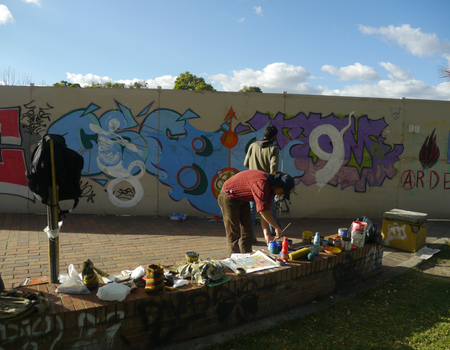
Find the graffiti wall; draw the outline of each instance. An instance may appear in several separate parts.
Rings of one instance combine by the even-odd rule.
[[[40,213],[47,210],[29,190],[25,175],[30,166],[31,152],[45,133],[63,135],[69,148],[78,152],[85,159],[81,183],[83,194],[75,213],[134,215],[168,215],[172,213],[183,213],[195,216],[221,215],[216,199],[224,181],[245,168],[242,163],[250,143],[263,137],[264,129],[271,124],[279,129],[280,169],[296,179],[296,188],[290,203],[281,202],[282,215],[300,217],[342,217],[355,218],[363,215],[381,219],[383,212],[396,207],[409,210],[432,212],[432,216],[447,217],[446,212],[434,203],[446,202],[450,184],[449,148],[450,102],[309,96],[303,95],[179,91],[171,90],[72,89],[66,88],[12,87],[1,86],[0,91],[0,206],[1,212]]]

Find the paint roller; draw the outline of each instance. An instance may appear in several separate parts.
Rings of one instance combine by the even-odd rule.
[[[289,259],[292,260],[298,259],[306,255],[311,252],[311,249],[309,248],[304,248],[302,249],[301,249],[291,253],[289,253]]]

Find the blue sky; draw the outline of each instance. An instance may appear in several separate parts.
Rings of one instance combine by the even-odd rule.
[[[218,91],[238,91],[243,85],[260,87],[263,92],[323,95],[450,100],[450,81],[439,76],[440,68],[450,66],[450,0],[333,1],[271,0],[88,0],[71,1],[63,0],[0,0],[0,84],[11,83],[11,77],[14,72],[15,83],[33,82],[37,85],[51,85],[62,80],[87,85],[92,81],[132,83],[139,80],[145,80],[151,88],[172,89],[177,76],[186,71],[202,77]]]

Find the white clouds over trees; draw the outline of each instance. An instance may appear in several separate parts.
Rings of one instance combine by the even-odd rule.
[[[256,86],[266,93],[281,93],[286,90],[288,93],[301,94],[343,96],[390,98],[405,98],[446,100],[450,100],[450,84],[446,82],[436,86],[432,86],[420,80],[413,79],[411,73],[389,62],[379,62],[380,66],[389,72],[388,79],[382,80],[377,71],[373,68],[356,63],[348,66],[339,68],[331,66],[323,66],[322,70],[338,76],[343,80],[357,80],[369,82],[365,84],[346,85],[341,89],[330,89],[326,86],[314,86],[308,81],[314,77],[303,67],[291,65],[286,63],[279,62],[268,65],[261,70],[255,70],[247,68],[240,70],[234,70],[230,75],[224,74],[216,74],[205,77],[205,81],[212,84],[217,91],[239,91],[244,86]],[[67,73],[67,79],[74,83],[78,83],[82,86],[88,86],[91,82],[106,83],[104,82],[121,83],[129,85],[143,80],[147,82],[149,88],[160,86],[164,89],[173,89],[176,77],[168,75],[152,79],[113,80],[107,76],[102,77],[91,74],[86,75]]]
[[[160,86],[165,89],[171,89],[173,88],[176,77],[171,76],[167,75],[153,79],[143,80],[145,79],[126,79],[114,80],[106,76],[102,77],[97,75],[89,74],[85,75],[79,74],[66,73],[68,80],[74,83],[78,83],[82,87],[89,85],[93,82],[97,83],[104,84],[108,82],[115,83],[122,83],[128,86],[132,85],[136,82],[144,81],[148,84],[148,88],[156,88]]]
[[[342,86],[338,89],[313,84],[318,79],[330,81],[329,77],[313,77],[306,67],[280,62],[270,63],[260,70],[245,68],[225,73],[212,74],[202,73],[205,81],[212,84],[217,91],[239,91],[244,86],[256,86],[266,93],[280,93],[285,91],[289,93],[344,96],[392,98],[405,98],[450,100],[450,85],[447,81],[435,86],[430,85],[422,80],[416,80],[410,70],[402,68],[394,63],[382,61],[378,63],[387,73],[360,62],[356,62],[346,66],[340,67],[329,65],[323,65],[321,71],[336,76],[339,82],[356,80],[364,83]],[[405,49],[410,54],[417,57],[442,57],[450,62],[450,42],[442,41],[434,34],[423,33],[420,28],[413,28],[408,24],[397,26],[391,26],[375,28],[359,24],[359,31],[366,35],[378,35],[386,42],[395,44]],[[165,89],[173,89],[176,76],[166,75],[149,80],[139,79],[114,81],[107,77],[101,77],[90,74],[86,75],[67,73],[67,79],[84,86],[94,81],[105,83],[106,81],[124,83],[128,86],[136,81],[147,81],[149,89],[161,86]],[[262,15],[261,8],[254,7],[254,13]]]

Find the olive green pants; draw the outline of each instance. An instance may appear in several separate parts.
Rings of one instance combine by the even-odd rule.
[[[228,247],[228,252],[230,255],[234,253],[252,253],[252,246],[253,240],[250,205],[249,202],[242,201],[229,198],[222,189],[217,200],[222,212]]]

